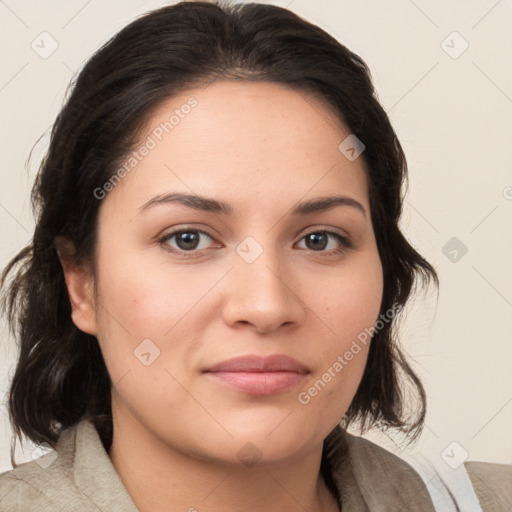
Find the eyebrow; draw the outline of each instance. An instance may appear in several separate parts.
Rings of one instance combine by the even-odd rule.
[[[196,210],[223,214],[229,216],[233,214],[233,207],[228,203],[211,198],[194,194],[174,193],[157,195],[139,207],[139,214],[155,206],[173,203],[181,204]],[[294,216],[301,216],[330,210],[338,206],[346,206],[351,207],[361,212],[366,219],[367,216],[366,211],[362,204],[353,198],[346,196],[329,196],[314,199],[297,204],[292,210],[291,214]]]

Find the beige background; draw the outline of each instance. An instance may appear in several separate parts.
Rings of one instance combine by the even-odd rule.
[[[437,307],[435,293],[417,299],[403,328],[404,345],[415,360],[430,397],[426,429],[414,450],[426,455],[437,464],[461,462],[465,458],[512,463],[512,313],[512,31],[512,1],[396,1],[289,0],[269,2],[287,7],[328,31],[365,60],[371,69],[380,99],[392,121],[408,157],[411,181],[402,224],[410,240],[436,267],[442,280]],[[46,134],[35,149],[32,166],[26,171],[24,165],[33,144],[51,125],[59,109],[69,81],[94,50],[129,21],[164,2],[125,0],[62,0],[44,1],[0,0],[0,30],[2,57],[0,72],[1,151],[0,180],[0,266],[4,266],[11,257],[28,242],[33,226],[28,192],[47,139]],[[4,396],[14,367],[15,347],[1,321],[0,393]],[[10,469],[9,452],[11,434],[4,409],[0,413],[0,472]],[[371,438],[392,449],[398,440],[371,433]],[[18,460],[30,460],[32,447],[18,453]],[[461,258],[460,244],[469,250]],[[456,236],[455,246],[445,244]]]

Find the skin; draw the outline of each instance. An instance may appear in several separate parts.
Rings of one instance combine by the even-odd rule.
[[[78,268],[61,256],[77,328],[98,338],[112,382],[113,442],[109,456],[139,511],[197,510],[294,511],[339,510],[319,473],[323,441],[345,413],[361,379],[369,347],[365,347],[306,405],[299,403],[298,393],[309,389],[350,346],[360,333],[377,321],[383,290],[382,269],[371,221],[367,177],[362,156],[351,162],[337,148],[349,132],[323,101],[276,84],[222,81],[181,93],[157,107],[141,134],[141,142],[192,95],[199,103],[101,201],[94,273],[91,268]],[[208,366],[233,357],[248,354],[286,354],[306,365],[311,373],[294,389],[268,396],[254,396],[220,385],[201,373]],[[227,202],[233,207],[233,215],[196,210],[178,203],[161,204],[139,213],[139,208],[151,198],[169,192],[199,194]],[[345,204],[303,216],[290,215],[297,202],[339,194],[358,201],[366,212]],[[187,247],[175,237],[159,243],[159,237],[177,228],[204,229],[196,250],[182,256]],[[255,261],[249,264],[235,250],[248,235],[255,239],[263,251]],[[306,235],[324,229],[349,237],[350,249],[330,235],[323,246],[307,245]],[[150,365],[143,365],[133,352],[147,338],[161,351]],[[249,467],[240,462],[237,452],[249,442],[257,448],[258,464]]]

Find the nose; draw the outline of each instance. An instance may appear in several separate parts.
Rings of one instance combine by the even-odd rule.
[[[244,324],[249,325],[257,332],[261,334],[274,332],[282,326],[295,327],[303,322],[306,314],[305,303],[301,300],[298,280],[294,274],[290,264],[286,265],[273,251],[266,250],[253,262],[249,263],[235,253],[234,258],[234,267],[228,275],[225,283],[226,297],[223,310],[224,321],[231,327]]]

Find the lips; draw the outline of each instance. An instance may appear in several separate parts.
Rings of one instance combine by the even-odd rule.
[[[302,382],[310,371],[306,366],[285,355],[274,355],[265,357],[252,355],[235,358],[222,362],[208,368],[204,372],[208,378],[219,384],[229,387],[245,394],[266,396],[281,393],[289,390]]]
[[[285,355],[259,356],[253,354],[248,356],[241,356],[221,362],[205,370],[207,372],[293,372],[303,374],[309,373],[309,369],[304,365],[292,358]]]

